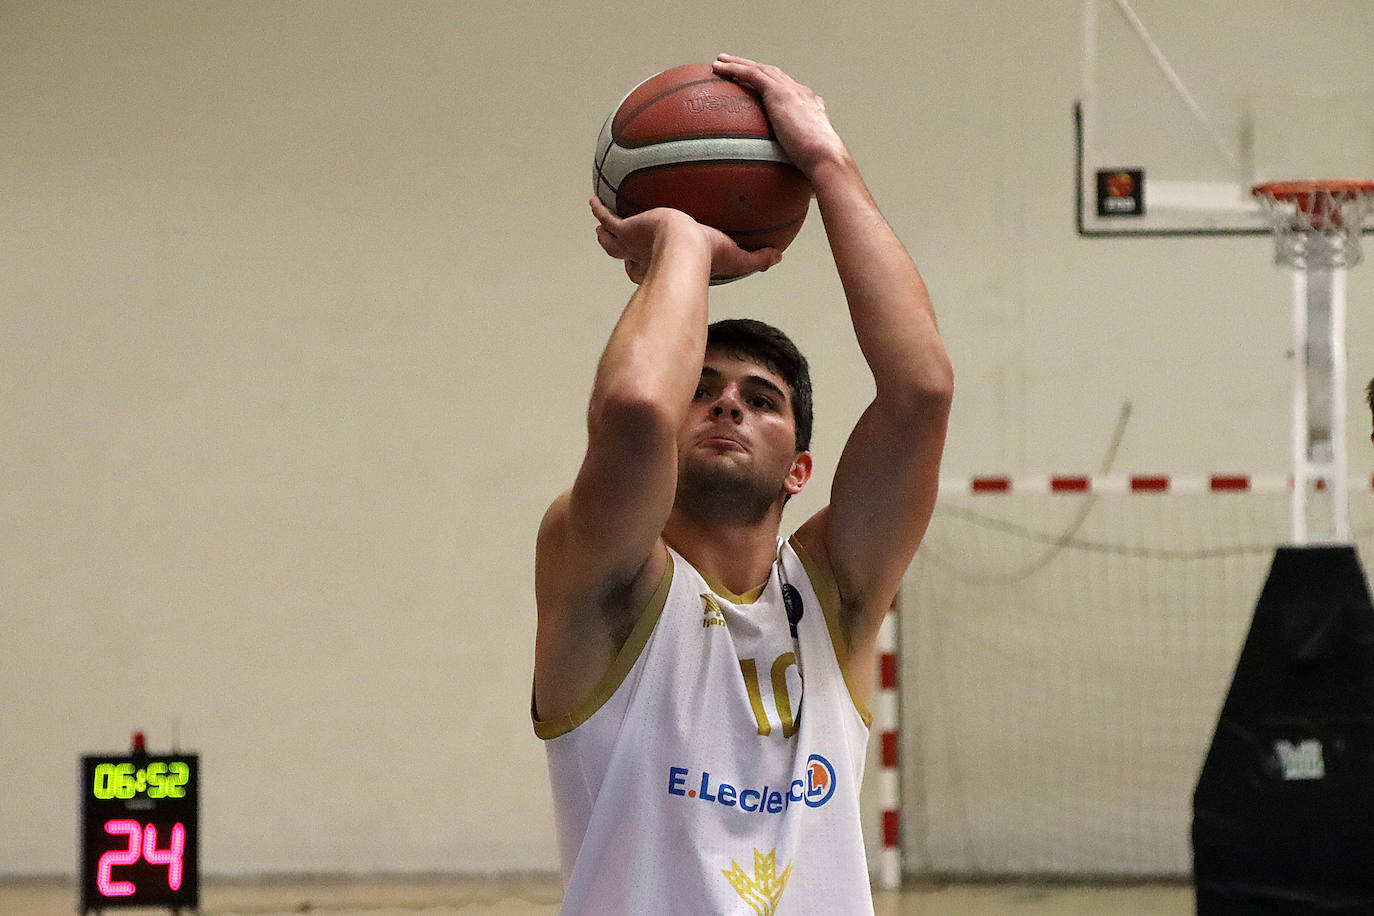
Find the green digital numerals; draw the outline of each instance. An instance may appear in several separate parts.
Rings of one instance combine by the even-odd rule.
[[[186,797],[184,786],[190,781],[190,765],[184,761],[153,761],[144,769],[136,768],[135,763],[103,763],[96,766],[94,774],[94,797],[101,800],[127,800],[145,794],[149,799],[180,798]]]

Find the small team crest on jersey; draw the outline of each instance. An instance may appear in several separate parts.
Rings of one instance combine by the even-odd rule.
[[[733,888],[758,916],[772,916],[775,912],[792,870],[792,863],[787,864],[780,876],[777,872],[776,859],[776,848],[765,855],[755,848],[754,853],[754,873],[751,877],[735,860],[731,860],[731,868],[722,871]]]
[[[784,583],[781,590],[791,635],[795,639],[798,634],[797,627],[804,614],[804,605],[799,591],[789,583]]]
[[[806,805],[814,808],[825,804],[832,796],[835,790],[836,781],[833,767],[827,759],[818,754],[811,754],[807,766],[804,799]]]

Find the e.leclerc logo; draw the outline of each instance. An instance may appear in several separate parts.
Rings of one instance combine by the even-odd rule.
[[[727,782],[714,780],[710,771],[703,770],[697,775],[688,767],[669,766],[667,791],[669,795],[717,803],[727,807],[738,807],[747,813],[780,814],[799,801],[812,808],[818,808],[827,803],[834,794],[836,782],[834,768],[826,758],[818,754],[811,754],[803,774],[784,787],[760,786],[740,787]]]

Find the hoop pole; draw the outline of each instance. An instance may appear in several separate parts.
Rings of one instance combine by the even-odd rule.
[[[1293,370],[1290,449],[1294,480],[1291,496],[1291,533],[1293,544],[1301,546],[1307,544],[1306,510],[1309,479],[1307,456],[1307,367],[1308,361],[1307,306],[1307,271],[1294,269],[1292,274],[1292,292]]]
[[[1292,453],[1294,483],[1292,493],[1292,540],[1298,546],[1309,544],[1313,533],[1309,530],[1307,515],[1309,493],[1314,482],[1323,483],[1329,503],[1328,524],[1321,531],[1322,539],[1337,543],[1350,543],[1346,409],[1347,355],[1345,342],[1347,270],[1341,267],[1329,268],[1329,282],[1316,285],[1316,291],[1327,288],[1326,316],[1315,314],[1309,298],[1313,290],[1308,269],[1292,269],[1293,352]],[[1316,351],[1330,360],[1322,380],[1330,390],[1321,392],[1331,416],[1315,418],[1329,422],[1329,458],[1323,460],[1313,455],[1311,388],[1315,381],[1310,377]],[[1325,317],[1324,340],[1314,340],[1313,317]]]
[[[1345,343],[1347,270],[1343,268],[1332,269],[1331,288],[1331,313],[1330,318],[1332,367],[1331,371],[1332,449],[1332,477],[1329,495],[1331,500],[1334,536],[1338,543],[1347,543],[1351,541],[1349,517],[1349,498],[1347,485],[1348,469],[1346,407],[1347,356]]]

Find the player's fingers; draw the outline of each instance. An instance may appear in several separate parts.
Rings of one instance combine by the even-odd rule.
[[[743,84],[758,91],[761,87],[763,72],[762,65],[749,59],[721,53],[713,63],[713,72],[717,75]]]
[[[613,231],[615,224],[619,222],[618,218],[612,213],[600,199],[594,197],[589,200],[589,204],[594,215],[600,224],[614,235]]]
[[[782,258],[782,252],[774,248],[764,248],[751,253],[755,256],[758,266],[758,270],[765,271],[779,263]]]
[[[717,56],[716,61],[729,67],[737,67],[743,69],[760,71],[772,75],[781,73],[779,68],[742,56],[722,53]]]
[[[774,248],[765,248],[750,252],[739,250],[720,264],[713,264],[713,268],[717,269],[725,275],[734,276],[765,271],[780,262],[782,255],[780,251]]]
[[[746,58],[728,54],[719,54],[713,65],[713,70],[716,74],[744,84],[760,92],[770,84],[785,84],[793,81],[778,67],[765,64]]]
[[[605,252],[613,257],[620,258],[624,257],[624,249],[619,239],[612,233],[603,227],[598,226],[596,230],[596,234],[598,242]]]

